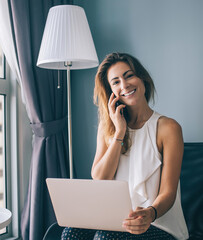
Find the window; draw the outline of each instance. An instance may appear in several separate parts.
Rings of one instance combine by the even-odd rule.
[[[16,79],[9,67],[0,46],[0,206],[11,210],[12,214],[12,220],[8,227],[0,230],[0,239],[3,240],[14,240],[20,239],[19,220],[20,211],[19,210],[19,194],[18,169],[18,150],[17,143],[18,139],[17,130],[17,122],[18,124],[17,115],[18,104],[17,97],[17,84]]]
[[[0,47],[0,207],[4,208],[8,206],[7,205],[6,199],[7,197],[7,193],[6,182],[7,184],[6,177],[6,130],[6,120],[5,122],[6,116],[6,97],[8,94],[8,82],[5,78],[5,62],[4,60],[5,58],[1,49]],[[3,234],[7,232],[7,228],[0,230],[0,234]]]
[[[5,204],[5,161],[5,155],[4,151],[5,147],[5,141],[4,128],[5,124],[4,117],[4,108],[2,107],[0,110],[0,207],[6,207]],[[4,105],[4,100],[5,96],[1,94],[0,97],[0,102],[2,106]]]
[[[16,138],[17,130],[17,117],[16,113],[17,109],[17,100],[16,83],[15,78],[10,70],[5,58],[0,47],[0,207],[6,208],[12,211],[12,220],[11,224],[7,227],[0,230],[0,240],[9,239],[18,239],[19,234],[18,207],[18,189],[17,166],[17,142]]]
[[[3,79],[4,79],[5,75],[5,60],[2,49],[1,48],[0,46],[0,78]]]

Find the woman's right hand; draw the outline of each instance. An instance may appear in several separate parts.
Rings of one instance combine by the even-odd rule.
[[[120,105],[116,107],[116,102],[119,101],[119,97],[116,97],[114,93],[112,93],[109,99],[108,105],[109,113],[111,119],[115,127],[115,137],[123,139],[125,135],[127,124],[124,115],[122,114],[123,110],[126,106],[124,104],[120,104]]]

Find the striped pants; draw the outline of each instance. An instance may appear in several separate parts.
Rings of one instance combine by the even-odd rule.
[[[112,231],[94,230],[86,229],[72,228],[68,228],[68,227],[64,229],[61,238],[61,240],[108,240],[157,240],[175,240],[175,238],[168,233],[162,230],[151,225],[150,227],[145,233],[137,235],[131,234],[127,232],[118,232]]]

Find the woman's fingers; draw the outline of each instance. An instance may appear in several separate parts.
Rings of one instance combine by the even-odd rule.
[[[116,100],[116,97],[114,93],[113,92],[110,96],[108,104],[111,105],[112,102],[115,98]]]
[[[131,231],[142,231],[146,229],[146,225],[139,226],[135,226],[131,225],[133,226],[126,226],[126,230]]]
[[[123,113],[123,109],[127,106],[123,104],[122,104],[117,107],[116,108],[116,113],[118,114],[122,114]]]
[[[111,111],[115,112],[115,108],[116,110],[115,105],[118,100],[117,96],[116,98],[115,95],[116,94],[112,93],[109,99],[108,105],[109,111]]]
[[[123,225],[124,228],[129,232],[133,234],[140,234],[146,232],[148,228],[149,228],[151,223],[149,215],[148,209],[140,207],[137,207],[135,211],[131,211],[129,215],[129,218],[124,220]]]
[[[119,97],[116,97],[114,93],[112,93],[109,99],[108,106],[110,114],[113,113],[115,113],[117,110],[117,108],[121,111],[123,107],[124,109],[125,105],[121,104],[116,107],[116,103],[119,101]]]
[[[143,233],[148,229],[150,225],[146,224],[148,223],[142,224],[137,221],[131,220],[130,220],[125,222],[124,221],[123,226],[126,230],[127,231],[133,234],[139,234]]]
[[[126,129],[126,121],[122,113],[123,111],[122,109],[126,106],[122,104],[121,104],[116,107],[116,103],[119,99],[119,97],[116,97],[114,93],[112,93],[109,99],[108,105],[109,115],[115,127],[115,129],[120,138],[124,138]]]
[[[140,217],[138,216],[145,217],[147,214],[146,209],[141,207],[137,207],[135,211],[130,213],[129,216],[130,217]]]
[[[140,226],[144,225],[148,223],[146,217],[136,217],[138,218],[130,219],[126,219],[123,223],[124,225],[129,226]]]

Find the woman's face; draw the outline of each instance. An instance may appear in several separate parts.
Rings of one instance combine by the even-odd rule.
[[[109,69],[107,73],[107,78],[113,93],[118,97],[119,97],[119,101],[123,103],[128,106],[132,106],[138,104],[138,102],[144,98],[145,98],[145,87],[143,81],[135,75],[128,64],[124,62],[117,62],[116,64],[112,65]]]

